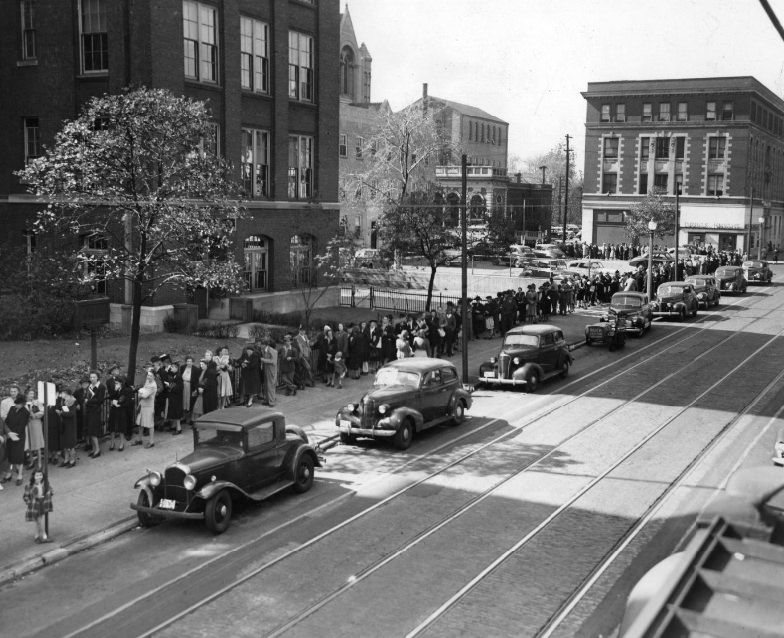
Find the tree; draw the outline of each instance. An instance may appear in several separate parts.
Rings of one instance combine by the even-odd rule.
[[[657,221],[657,229],[653,235],[663,240],[665,236],[674,234],[675,226],[675,213],[674,204],[667,200],[665,194],[655,192],[649,194],[642,200],[634,204],[629,211],[626,218],[626,233],[632,243],[637,243],[640,237],[649,237],[648,223],[652,220]]]
[[[545,167],[544,176],[545,182],[552,185],[552,208],[553,212],[551,226],[557,226],[563,227],[563,202],[565,198],[566,182],[566,156],[564,144],[559,144],[550,151],[529,157],[526,163],[527,168],[523,171],[523,178],[529,183],[542,183],[543,179],[542,167]],[[569,181],[568,211],[566,211],[567,221],[581,223],[581,202],[583,187],[583,176],[581,171],[575,169],[573,158],[571,156],[569,166]]]
[[[343,237],[335,237],[328,242],[323,252],[314,255],[308,263],[304,264],[298,274],[303,276],[299,277],[298,287],[302,297],[304,309],[303,324],[310,327],[312,313],[318,303],[331,288],[340,283],[342,270],[352,261],[354,250],[353,243],[349,237]]]
[[[454,151],[426,103],[418,102],[396,113],[385,111],[379,113],[378,129],[369,139],[363,153],[367,158],[366,171],[349,176],[342,190],[349,196],[367,201],[376,199],[382,208],[378,224],[379,237],[384,243],[385,250],[413,254],[425,258],[431,269],[426,306],[429,309],[437,267],[446,263],[447,256],[444,251],[457,246],[457,236],[448,229],[446,205],[436,193],[437,189],[434,180],[434,166]]]
[[[30,185],[29,190],[48,205],[38,216],[37,227],[42,232],[74,240],[74,255],[85,265],[78,277],[87,280],[98,272],[103,279],[127,282],[126,299],[132,306],[128,375],[134,374],[139,337],[141,306],[163,286],[186,287],[205,286],[237,291],[241,286],[240,268],[231,255],[233,228],[242,212],[236,201],[237,187],[230,177],[231,166],[217,154],[215,132],[206,103],[172,95],[168,90],[139,88],[91,99],[76,120],[65,122],[52,147],[16,174]]]

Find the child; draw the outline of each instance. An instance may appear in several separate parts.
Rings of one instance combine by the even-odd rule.
[[[46,513],[53,511],[52,500],[53,491],[47,481],[44,481],[44,476],[41,470],[34,471],[28,484],[25,488],[23,499],[27,506],[25,517],[26,522],[36,522],[37,532],[35,539],[35,543],[51,543],[54,539],[48,537],[45,531],[45,517]]]
[[[342,379],[346,376],[347,368],[341,351],[337,351],[334,357],[334,369],[333,376],[329,383],[337,382],[336,388],[342,389]]]

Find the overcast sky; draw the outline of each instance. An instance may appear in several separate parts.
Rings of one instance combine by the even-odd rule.
[[[366,44],[373,58],[372,101],[387,99],[396,111],[421,96],[423,82],[428,83],[430,95],[473,105],[510,123],[509,152],[525,159],[554,148],[569,132],[577,155],[577,166],[582,169],[584,141],[585,102],[579,92],[586,90],[588,81],[603,81],[752,75],[778,95],[784,94],[784,44],[757,0],[513,0],[349,0],[348,5],[358,42]],[[780,21],[784,22],[784,0],[769,0]]]

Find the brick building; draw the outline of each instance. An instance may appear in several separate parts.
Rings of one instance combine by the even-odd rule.
[[[308,261],[338,231],[338,172],[334,160],[338,150],[339,9],[338,0],[26,0],[0,3],[0,120],[5,124],[0,131],[0,211],[6,243],[26,242],[34,248],[31,224],[40,205],[35,205],[13,173],[52,142],[64,119],[75,117],[87,99],[133,85],[170,89],[174,94],[209,101],[214,116],[217,148],[234,163],[247,197],[248,218],[238,223],[236,253],[245,264],[248,293],[273,292],[304,285],[309,273]],[[110,286],[109,292],[114,301],[123,301],[123,286]],[[177,300],[170,296],[156,299],[159,304]]]
[[[784,101],[752,77],[744,77],[592,82],[583,96],[587,103],[583,209],[583,239],[595,243],[628,241],[624,233],[625,211],[654,190],[674,196],[679,188],[680,226],[678,244],[707,244],[722,250],[756,251],[759,246],[781,247],[783,242],[784,196]]]

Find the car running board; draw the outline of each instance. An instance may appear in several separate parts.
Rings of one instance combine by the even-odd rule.
[[[280,480],[257,491],[252,493],[248,493],[247,497],[255,501],[260,501],[265,500],[277,493],[287,489],[294,485],[294,481],[286,479],[287,480]]]

